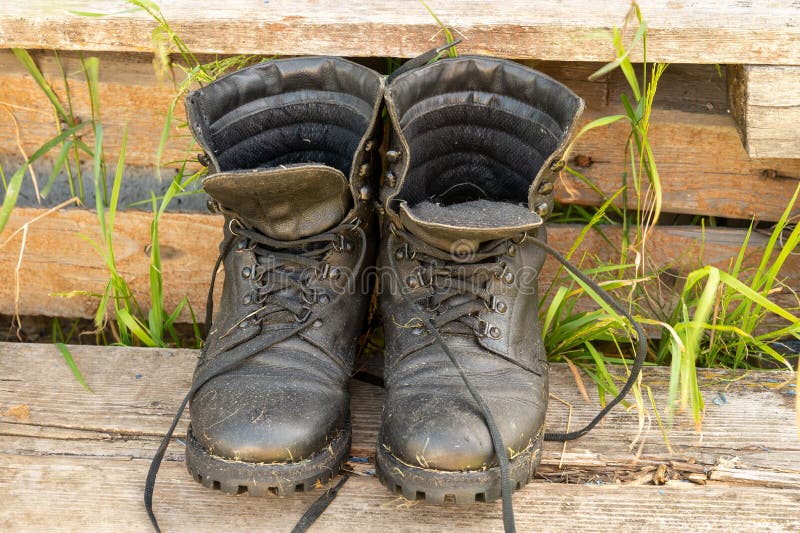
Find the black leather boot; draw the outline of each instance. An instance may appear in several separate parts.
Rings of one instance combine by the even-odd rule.
[[[348,455],[351,437],[348,386],[353,359],[370,301],[369,290],[361,285],[363,269],[375,263],[377,230],[370,198],[381,167],[380,147],[383,78],[369,69],[339,58],[300,58],[272,61],[238,71],[186,96],[186,107],[192,133],[208,156],[209,174],[203,183],[213,209],[223,213],[225,230],[218,264],[224,265],[225,280],[221,299],[184,405],[190,400],[191,425],[187,436],[186,461],[189,472],[204,485],[230,493],[291,495],[332,478]],[[152,486],[164,445],[151,470],[145,501],[151,506]]]
[[[493,500],[529,482],[539,462],[548,398],[548,367],[538,319],[537,279],[544,260],[545,220],[552,210],[554,181],[564,165],[561,156],[583,110],[583,101],[565,86],[538,72],[509,61],[479,57],[462,57],[443,60],[399,74],[387,87],[386,101],[393,128],[381,199],[385,208],[380,261],[391,272],[392,287],[383,286],[380,302],[384,319],[386,350],[386,397],[377,451],[377,473],[387,488],[410,499],[463,503]]]

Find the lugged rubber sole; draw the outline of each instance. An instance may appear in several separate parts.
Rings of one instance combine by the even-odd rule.
[[[285,497],[312,489],[320,484],[325,483],[338,473],[348,456],[351,443],[352,433],[349,421],[345,427],[327,447],[304,460],[290,463],[256,463],[226,459],[211,454],[196,441],[190,427],[187,434],[186,453],[186,463],[187,469],[194,479],[208,488],[217,489],[229,494],[246,494],[257,497],[274,496]]]
[[[462,505],[498,500],[501,496],[500,467],[474,471],[444,471],[424,468],[407,464],[399,460],[389,451],[379,444],[376,457],[376,468],[379,479],[390,491],[409,500],[421,500],[435,504],[453,503]],[[513,490],[518,490],[530,482],[541,459],[542,432],[529,447],[511,460],[510,469]],[[379,443],[383,440],[379,436]]]

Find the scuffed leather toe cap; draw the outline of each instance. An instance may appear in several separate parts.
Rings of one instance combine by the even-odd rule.
[[[301,379],[289,379],[285,376],[270,376],[269,372],[256,367],[239,369],[214,378],[198,390],[190,406],[191,426],[194,437],[209,453],[220,457],[249,462],[270,463],[302,460],[325,448],[344,426],[348,401],[347,394],[338,387],[304,383]]]
[[[465,395],[463,384],[457,387],[443,387],[434,391],[392,394],[385,407],[382,431],[382,443],[395,457],[408,464],[425,468],[449,471],[475,470],[495,466],[497,462],[491,437],[483,416],[472,399]],[[518,452],[526,449],[543,428],[547,401],[539,402],[537,391],[529,391],[530,396],[525,398],[515,394],[491,394],[484,388],[483,396],[489,405],[500,431],[505,448]]]

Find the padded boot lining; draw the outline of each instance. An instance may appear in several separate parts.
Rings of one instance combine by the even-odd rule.
[[[285,166],[317,162],[337,169],[347,176],[351,170],[353,157],[370,124],[370,119],[380,93],[379,77],[364,67],[336,58],[300,58],[265,63],[236,72],[195,93],[189,105],[197,105],[207,126],[204,136],[209,148],[216,157],[221,171]]]
[[[564,86],[541,74],[512,62],[481,58],[460,58],[442,61],[398,77],[390,89],[390,96],[394,100],[401,128],[409,144],[410,163],[399,197],[411,206],[426,200],[446,205],[483,199],[526,204],[530,185],[544,162],[562,143],[580,106],[580,99]]]

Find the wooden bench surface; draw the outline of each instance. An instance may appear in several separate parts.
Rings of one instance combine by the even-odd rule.
[[[286,55],[309,54],[410,57],[442,42],[438,26],[418,0],[398,0],[371,2],[346,2],[326,0],[233,0],[201,4],[191,0],[166,0],[159,2],[166,20],[195,53],[252,53]],[[610,39],[610,28],[621,26],[630,5],[630,0],[593,1],[589,0],[545,1],[506,0],[493,2],[489,10],[485,0],[429,0],[429,4],[442,21],[464,37],[463,51],[519,58],[580,61],[608,61],[615,56]],[[653,60],[680,63],[800,64],[800,4],[759,0],[740,2],[677,0],[640,0],[641,9],[648,23],[648,57]],[[31,0],[3,2],[0,12],[0,47],[15,47],[78,50],[151,51],[154,21],[144,13],[119,13],[131,8],[124,0]],[[105,17],[81,16],[73,12],[112,13]],[[638,49],[632,57],[641,57]]]
[[[699,371],[707,408],[701,434],[687,414],[679,414],[668,432],[673,454],[668,451],[649,406],[644,411],[617,409],[591,434],[565,446],[546,442],[539,479],[514,496],[519,530],[702,531],[800,530],[800,442],[795,414],[795,374],[781,372]],[[102,347],[72,347],[72,353],[94,394],[82,390],[54,346],[0,343],[0,530],[148,531],[148,521],[142,505],[142,489],[150,459],[188,386],[198,352],[189,350],[157,350]],[[289,499],[263,499],[229,496],[205,489],[190,478],[182,464],[184,420],[161,468],[154,504],[164,531],[256,530],[288,531],[320,491]],[[388,493],[371,474],[371,465],[350,463],[362,476],[353,476],[315,526],[314,531],[390,530],[395,531],[500,531],[502,527],[500,504],[477,504],[469,507],[439,506],[410,502]],[[352,382],[353,456],[372,457],[381,410],[382,389],[358,382]],[[588,420],[597,410],[596,394],[584,375],[591,401],[583,400],[568,367],[555,364],[551,370],[551,392],[572,405],[572,428]],[[664,416],[668,368],[646,368],[644,378]],[[550,429],[565,429],[568,412],[565,405],[552,398],[547,420]],[[667,484],[652,485],[654,477]],[[704,485],[687,481],[690,475]]]

